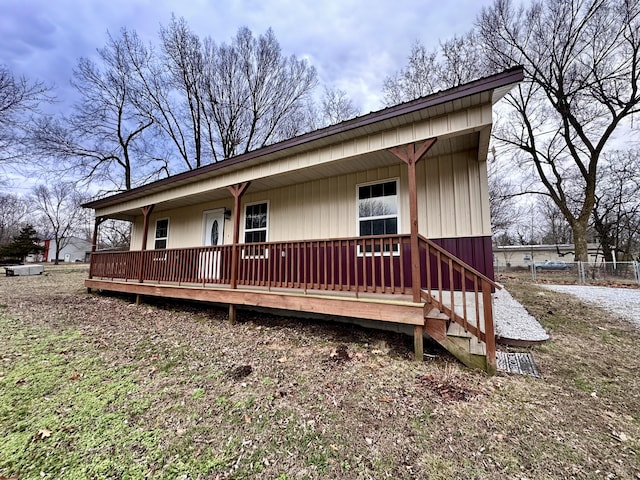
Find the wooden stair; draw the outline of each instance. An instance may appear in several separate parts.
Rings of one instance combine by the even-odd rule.
[[[471,368],[489,371],[489,366],[487,360],[487,351],[485,343],[472,334],[459,324],[453,321],[445,314],[436,308],[431,308],[425,316],[425,329],[426,333],[465,365]]]

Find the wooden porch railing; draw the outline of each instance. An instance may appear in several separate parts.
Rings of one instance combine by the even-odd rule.
[[[165,283],[183,285],[212,285],[229,286],[231,279],[233,249],[238,248],[238,285],[268,289],[281,288],[322,291],[346,291],[355,293],[410,294],[412,290],[410,235],[390,235],[351,238],[273,242],[176,249],[118,252],[96,252],[91,255],[90,276],[125,281]],[[491,295],[492,290],[499,287],[490,279],[430,240],[419,236],[421,299],[436,308],[486,344],[488,357],[491,353],[495,359],[495,344]]]
[[[494,289],[501,289],[499,285],[434,242],[419,235],[419,241],[422,263],[425,267],[423,272],[422,291],[422,297],[425,302],[431,304],[477,338],[485,343],[486,347],[487,357],[495,361],[495,335],[491,294]]]
[[[258,243],[177,249],[118,252],[95,252],[91,256],[90,276],[115,280],[180,284],[230,285],[233,247],[239,249],[238,285],[271,288],[288,288],[310,290],[352,291],[357,295],[361,292],[399,294],[410,293],[411,285],[409,235],[393,235],[334,239]]]

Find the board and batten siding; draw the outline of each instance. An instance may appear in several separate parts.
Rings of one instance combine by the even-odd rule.
[[[422,235],[432,238],[483,236],[491,235],[486,162],[477,160],[475,151],[470,151],[428,158],[419,163],[417,167],[419,230]]]
[[[373,169],[367,171],[310,181],[266,191],[252,192],[250,187],[242,200],[241,222],[244,220],[245,204],[269,201],[269,218],[268,241],[277,241],[349,237],[357,236],[356,189],[358,184],[395,179],[399,179],[399,233],[409,233],[409,215],[407,169],[402,163],[392,166]],[[488,206],[488,190],[486,178],[486,163],[478,161],[473,151],[424,159],[418,166],[419,231],[425,236],[431,238],[491,236]],[[155,212],[150,217],[147,249],[153,249],[156,218],[169,218],[169,231],[168,248],[182,248],[202,245],[203,234],[203,212],[217,208],[233,209],[231,196],[228,201],[206,203],[178,209]],[[132,236],[131,250],[140,250],[143,220],[141,216],[135,220]],[[224,244],[232,243],[233,219],[225,221]],[[244,227],[240,226],[240,242],[244,237]]]

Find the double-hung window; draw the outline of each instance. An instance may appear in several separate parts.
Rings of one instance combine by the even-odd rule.
[[[360,236],[389,235],[394,235],[398,233],[399,212],[398,181],[394,179],[382,182],[368,184],[358,185],[357,190],[357,196],[358,232]],[[390,244],[384,244],[384,251],[389,252],[392,248]],[[380,249],[380,245],[376,243],[375,250],[377,253]],[[398,246],[396,243],[393,247],[393,251],[397,251]],[[371,246],[367,246],[366,251],[371,252]]]
[[[261,202],[247,205],[245,207],[244,244],[267,242],[268,220],[268,202]],[[255,247],[246,247],[243,251],[243,256],[249,257],[262,256],[266,254],[263,247],[253,246]]]
[[[167,249],[169,226],[169,219],[164,219],[157,219],[156,224],[154,242],[154,249]]]

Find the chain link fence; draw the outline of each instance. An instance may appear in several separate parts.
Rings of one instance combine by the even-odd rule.
[[[582,262],[551,262],[535,263],[528,266],[511,266],[495,264],[494,268],[496,275],[505,275],[523,278],[530,278],[534,281],[549,283],[583,284],[598,283],[640,284],[640,262],[635,261],[631,262],[600,262],[596,263]]]

